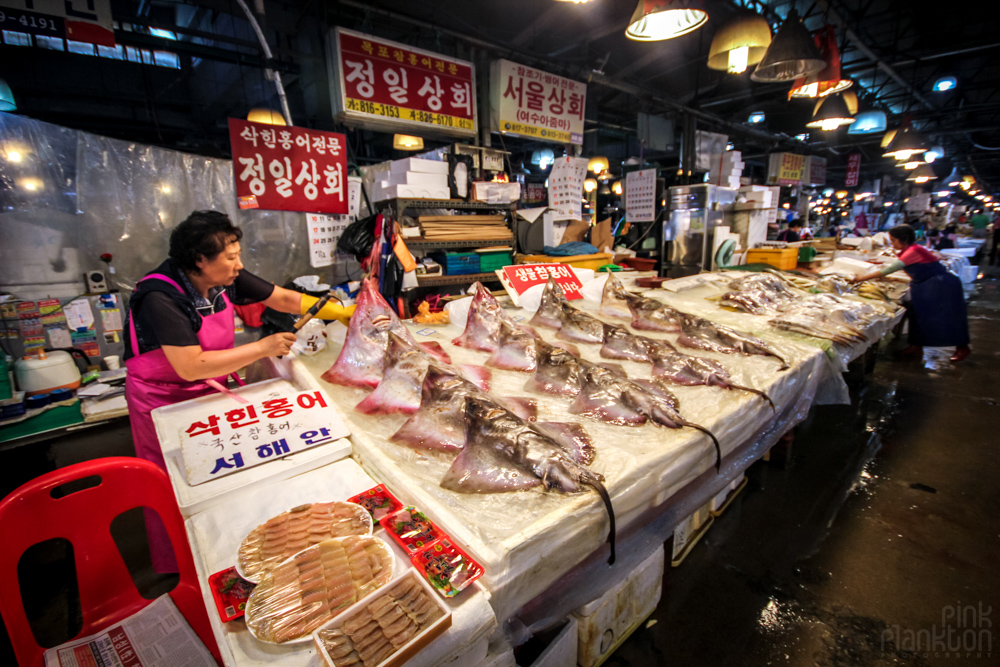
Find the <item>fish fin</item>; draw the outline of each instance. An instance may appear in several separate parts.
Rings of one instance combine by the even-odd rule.
[[[553,346],[566,351],[575,356],[578,357],[580,356],[580,348],[577,346],[568,342],[557,342],[552,344]]]
[[[515,345],[505,345],[498,348],[485,363],[488,366],[505,370],[524,372],[533,372],[537,366],[537,352],[533,343],[528,348]]]
[[[498,403],[522,419],[529,422],[536,422],[538,415],[538,405],[535,399],[519,397],[504,397],[496,399]]]
[[[464,364],[458,366],[462,376],[474,384],[479,388],[485,392],[489,391],[492,374],[490,370],[482,366],[469,364]]]
[[[363,399],[355,406],[355,410],[364,414],[412,414],[420,408],[420,397],[418,392],[414,394],[412,401],[402,400],[397,393],[380,392],[378,386],[374,391]]]
[[[450,425],[418,409],[388,440],[420,450],[433,450],[451,452],[460,451],[465,443],[464,427],[460,424]]]
[[[541,480],[529,469],[512,462],[494,449],[489,443],[479,439],[473,439],[457,456],[441,482],[441,486],[448,490],[465,493],[493,493],[527,489],[541,484]]]
[[[521,330],[535,338],[539,338],[541,336],[536,329],[529,325],[525,324],[518,324],[517,327]]]
[[[611,402],[595,399],[581,392],[568,409],[571,414],[583,414],[603,422],[625,426],[639,426],[647,422],[647,417],[641,413],[627,406],[620,401]]]
[[[374,388],[379,384],[380,377],[371,377],[362,371],[357,371],[344,364],[336,364],[321,375],[321,379],[332,384],[351,387]]]
[[[451,364],[451,359],[440,343],[432,341],[418,343],[419,347],[440,361],[446,364]]]
[[[627,373],[624,368],[621,364],[607,363],[599,363],[597,365],[612,372],[615,376],[622,378],[627,378]]]
[[[534,429],[547,436],[557,443],[576,462],[584,466],[589,466],[596,457],[596,449],[591,439],[581,424],[565,422],[538,422],[533,425]]]

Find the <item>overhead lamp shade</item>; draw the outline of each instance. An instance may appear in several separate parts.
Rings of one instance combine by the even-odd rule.
[[[588,161],[588,171],[598,175],[608,170],[610,165],[609,164],[608,158],[601,156],[595,156]]]
[[[827,66],[815,74],[797,79],[789,93],[789,98],[816,98],[842,92],[853,85],[853,81],[841,77],[841,61],[834,26],[827,25],[814,35],[814,40]]]
[[[598,194],[605,196],[610,196],[612,193],[611,188],[605,183],[600,186],[598,190]]]
[[[393,141],[393,148],[398,150],[409,151],[422,150],[424,147],[424,142],[421,137],[399,134],[394,134]]]
[[[887,120],[884,112],[877,110],[870,110],[859,113],[855,117],[855,123],[851,124],[848,130],[848,134],[872,134],[885,131],[887,126]]]
[[[959,186],[963,181],[961,174],[957,171],[957,167],[954,167],[952,171],[949,175],[946,180],[947,185],[951,187]]]
[[[922,139],[917,132],[910,127],[906,127],[899,130],[884,149],[883,157],[892,157],[898,160],[907,160],[912,156],[926,152],[928,148],[924,143]]]
[[[824,131],[831,131],[855,121],[849,111],[846,103],[841,95],[832,95],[822,99],[818,104],[812,120],[805,126],[811,128],[818,128]]]
[[[751,76],[752,80],[760,82],[777,82],[792,81],[801,77],[807,77],[822,70],[826,65],[810,34],[803,24],[796,10],[792,9],[774,37],[762,60]]]
[[[623,192],[623,183],[619,180],[613,183],[611,187],[614,194],[618,196],[621,196]]]
[[[713,37],[708,58],[708,67],[715,70],[720,70],[735,74],[743,73],[749,65],[755,65],[761,61],[771,42],[771,31],[766,19],[756,14],[745,14],[738,16],[721,27]]]
[[[880,141],[880,148],[885,149],[891,142],[895,137],[899,130],[899,128],[895,128],[887,131]]]
[[[908,176],[906,180],[918,183],[922,183],[937,179],[936,175],[931,165],[925,163],[912,171]]]
[[[584,190],[589,193],[595,191],[598,187],[598,183],[596,179],[591,178],[587,178],[584,182]]]
[[[696,0],[639,0],[638,5],[629,22],[625,35],[630,39],[638,41],[659,41],[678,37],[693,31],[705,24],[709,18],[706,11],[696,6],[702,4]]]
[[[284,126],[286,125],[286,121],[280,112],[264,107],[255,107],[249,112],[247,118],[248,121],[257,123]]]
[[[931,163],[940,158],[944,157],[945,153],[943,147],[939,146],[934,146],[924,154],[924,158],[926,162]]]
[[[15,111],[17,108],[12,91],[6,81],[0,78],[0,111]]]

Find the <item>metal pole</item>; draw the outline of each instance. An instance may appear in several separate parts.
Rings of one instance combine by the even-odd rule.
[[[252,26],[257,36],[265,56],[269,61],[274,59],[272,53],[258,22],[244,0],[235,0],[243,10]],[[287,99],[281,79],[280,72],[270,69],[265,69],[267,75],[273,79],[279,98],[284,119],[289,127],[293,124]]]

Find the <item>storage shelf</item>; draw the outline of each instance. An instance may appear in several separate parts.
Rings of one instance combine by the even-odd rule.
[[[508,246],[512,247],[514,242],[514,238],[503,240],[477,240],[473,239],[463,240],[436,240],[404,239],[408,248],[412,250],[420,250],[444,248],[462,248],[479,247]]]
[[[494,272],[481,273],[449,276],[422,276],[418,274],[417,278],[419,286],[423,287],[428,286],[450,285],[463,284],[470,284],[474,282],[489,282],[487,281],[499,282],[499,279]]]
[[[408,208],[425,209],[450,209],[473,210],[500,210],[511,211],[516,209],[516,202],[511,203],[499,204],[485,202],[458,200],[397,198],[376,202],[373,206],[380,207],[389,206],[399,213]]]

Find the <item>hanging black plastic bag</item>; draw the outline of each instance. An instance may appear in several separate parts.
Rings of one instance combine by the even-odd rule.
[[[337,243],[337,250],[353,255],[359,262],[371,253],[372,246],[375,241],[375,232],[377,215],[372,215],[354,221],[345,228]]]

